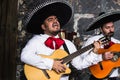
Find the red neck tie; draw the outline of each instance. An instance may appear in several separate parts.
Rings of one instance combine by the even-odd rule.
[[[114,42],[110,41],[109,44],[104,46],[104,49],[108,49],[110,47],[114,44],[116,44]]]
[[[61,45],[65,44],[64,43],[64,42],[65,41],[60,38],[49,37],[45,42],[45,45],[50,48],[53,49],[59,49]],[[55,42],[55,46],[54,48],[53,42]]]

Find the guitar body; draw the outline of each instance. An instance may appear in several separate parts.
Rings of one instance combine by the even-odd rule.
[[[65,63],[66,69],[67,70],[63,73],[58,74],[53,70],[46,70],[46,71],[50,77],[50,79],[47,78],[44,73],[42,69],[39,69],[30,65],[26,64],[24,66],[25,77],[26,75],[27,80],[60,80],[60,77],[64,74],[69,74],[71,71],[66,65]],[[41,55],[39,55],[45,58],[56,59],[61,59],[68,55],[68,53],[63,50],[59,49],[55,51],[51,56]]]
[[[100,62],[100,64],[92,65],[94,66],[89,67],[90,70],[93,76],[100,79],[105,78],[112,72],[112,70],[118,67],[120,67],[120,59],[119,57],[117,61],[113,61],[109,60]],[[101,63],[103,69],[101,69],[100,65]]]
[[[119,52],[120,52],[120,44],[116,43],[117,44],[114,44],[110,47],[108,49],[100,48],[98,51],[99,54],[102,54],[106,52],[110,52],[109,51],[114,53]]]
[[[99,63],[90,67],[89,68],[91,72],[94,77],[99,78],[101,79],[106,77],[111,73],[114,68],[120,67],[120,59],[119,57],[117,61],[108,60],[99,62],[101,63],[99,64]],[[114,53],[115,52],[120,52],[120,44],[113,44],[110,48],[106,49],[100,48],[102,49],[99,49],[98,53],[101,54],[102,54],[109,51]],[[102,67],[102,68],[101,70],[100,64]]]

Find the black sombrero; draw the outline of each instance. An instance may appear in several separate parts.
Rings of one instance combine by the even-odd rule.
[[[102,14],[93,20],[90,24],[88,28],[87,30],[86,28],[86,31],[90,31],[96,29],[100,27],[104,24],[111,21],[114,22],[119,20],[120,18],[120,11],[110,11],[112,12],[107,12]]]
[[[57,16],[57,17],[59,21],[61,26],[63,26],[68,23],[71,18],[73,14],[73,10],[70,4],[67,2],[63,0],[42,0],[45,2],[39,3],[42,1],[38,0],[37,1],[37,5],[33,6],[36,8],[31,9],[26,15],[23,21],[23,24],[26,28],[27,32],[37,34],[43,33],[43,31],[40,26],[41,26],[41,25],[45,19],[49,16],[53,15]]]

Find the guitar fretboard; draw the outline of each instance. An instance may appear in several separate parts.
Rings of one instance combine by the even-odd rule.
[[[82,53],[83,53],[90,49],[94,47],[94,46],[95,45],[91,44],[87,46],[81,49],[80,49],[72,54],[70,54],[70,55],[63,58],[62,57],[63,62],[64,63],[62,64],[67,63],[72,60],[72,59],[76,57]]]

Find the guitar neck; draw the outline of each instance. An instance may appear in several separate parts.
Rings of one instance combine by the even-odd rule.
[[[83,53],[90,49],[94,47],[94,46],[95,45],[91,44],[87,46],[81,49],[80,49],[77,51],[63,58],[62,57],[63,62],[64,63],[62,64],[67,63],[72,60],[72,59],[76,57],[82,53]]]

